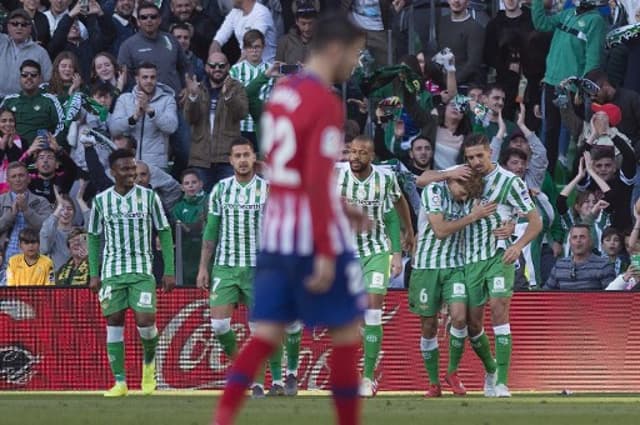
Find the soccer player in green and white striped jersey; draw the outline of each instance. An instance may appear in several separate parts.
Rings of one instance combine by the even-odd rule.
[[[337,182],[339,195],[348,202],[360,206],[374,223],[371,229],[355,235],[356,255],[360,258],[366,289],[369,295],[369,306],[365,313],[364,346],[364,365],[361,395],[369,397],[375,395],[376,385],[374,378],[374,371],[380,349],[382,337],[382,307],[389,280],[390,269],[394,276],[400,274],[403,268],[401,256],[400,236],[398,231],[391,235],[392,246],[390,246],[384,219],[389,220],[398,213],[404,227],[404,238],[407,251],[411,252],[414,244],[413,232],[408,204],[401,192],[395,174],[383,170],[372,164],[374,157],[373,141],[365,136],[358,136],[350,143],[349,166],[342,166],[338,168]]]
[[[252,303],[253,281],[260,236],[263,212],[268,194],[268,182],[255,174],[256,154],[250,141],[239,137],[231,144],[230,162],[234,169],[234,176],[222,180],[215,185],[210,195],[207,221],[201,253],[197,284],[200,289],[210,290],[211,326],[215,335],[220,342],[226,355],[232,358],[237,352],[236,336],[231,327],[231,317],[236,304],[241,303],[249,307]],[[270,395],[292,395],[298,390],[296,377],[301,329],[299,324],[295,323],[287,327],[287,348],[289,372],[293,375],[293,380],[287,376],[287,387],[285,392],[281,368],[282,350],[277,350],[269,361],[273,380]],[[263,382],[260,378],[252,389],[255,398],[264,395]],[[214,264],[210,280],[208,266],[215,250]]]
[[[245,59],[235,64],[230,68],[229,75],[233,78],[241,82],[245,87],[260,74],[266,72],[270,66],[268,63],[262,61],[262,55],[265,44],[265,37],[259,30],[253,29],[246,32],[243,37],[243,55]],[[243,137],[249,138],[256,146],[256,125],[251,115],[248,114],[240,123],[240,127]],[[274,80],[270,79],[268,84],[264,85],[260,90],[259,97],[261,101],[266,101],[273,87]]]
[[[525,184],[520,178],[491,161],[491,151],[489,141],[484,135],[470,134],[463,142],[464,155],[469,166],[476,172],[483,176],[485,185],[481,200],[485,203],[492,202],[497,203],[497,211],[490,216],[475,222],[465,228],[464,248],[465,256],[465,273],[469,302],[469,312],[468,325],[472,346],[483,362],[487,374],[485,380],[485,397],[510,397],[507,382],[511,353],[512,341],[509,320],[509,305],[513,290],[514,272],[514,262],[519,258],[523,248],[533,240],[542,229],[542,222]],[[509,245],[508,241],[499,240],[493,232],[504,223],[512,220],[518,216],[526,216],[528,223],[523,235],[514,243]],[[495,339],[495,364],[492,356],[488,339],[483,330],[484,305],[490,302]]]
[[[467,298],[463,269],[463,231],[464,227],[495,212],[496,208],[495,204],[475,204],[471,209],[471,200],[479,198],[483,189],[482,177],[476,173],[464,180],[453,179],[429,184],[422,192],[418,226],[417,247],[414,257],[408,297],[410,311],[420,316],[422,333],[420,346],[430,383],[426,397],[438,397],[442,396],[439,375],[438,322],[437,315],[443,302],[448,303],[451,320],[448,371],[445,379],[456,395],[463,395],[467,392],[457,376],[458,365],[462,356],[467,332],[466,320]]]
[[[134,153],[128,150],[118,149],[109,156],[109,162],[115,185],[97,195],[93,202],[88,229],[90,281],[90,288],[95,292],[99,291],[99,298],[103,314],[107,321],[107,350],[109,361],[116,383],[104,396],[111,397],[125,396],[128,391],[125,378],[124,357],[124,328],[126,308],[134,310],[135,319],[142,342],[144,354],[142,381],[142,393],[151,394],[155,389],[155,353],[158,337],[155,321],[156,303],[156,285],[152,270],[153,257],[152,250],[152,226],[156,228],[161,243],[164,268],[163,284],[165,291],[171,291],[175,285],[173,245],[171,230],[158,196],[152,190],[135,185],[136,167]],[[100,235],[104,233],[105,243],[100,271]]]

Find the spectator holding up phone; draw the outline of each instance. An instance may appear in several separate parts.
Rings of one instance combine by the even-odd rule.
[[[231,67],[229,74],[232,78],[241,82],[245,87],[261,73],[266,72],[269,68],[269,64],[262,60],[262,52],[265,46],[265,39],[263,34],[257,30],[248,30],[243,37],[243,56],[245,59],[237,63]],[[242,136],[250,140],[257,152],[256,124],[250,115],[248,114],[240,123],[241,132]],[[267,98],[273,86],[273,79],[270,79],[268,84],[261,87],[259,98],[264,102]]]

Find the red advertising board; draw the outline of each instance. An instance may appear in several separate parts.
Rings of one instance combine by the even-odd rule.
[[[640,316],[640,293],[519,293],[513,298],[511,318],[514,345],[510,383],[511,390],[640,391],[640,326],[633,319]],[[0,390],[96,390],[108,388],[112,382],[105,351],[105,323],[100,313],[96,296],[85,289],[4,289],[0,290]],[[228,362],[211,333],[206,299],[199,290],[183,289],[159,297],[158,327],[160,334],[157,362],[159,387],[163,389],[221,389]],[[381,390],[423,390],[426,386],[426,375],[419,350],[419,320],[407,310],[406,292],[391,292],[387,298],[384,319],[384,334],[381,364]],[[299,380],[303,388],[327,389],[327,360],[330,353],[328,336],[323,329],[305,330],[300,355]],[[127,316],[126,349],[128,380],[133,389],[140,380],[141,350],[132,316]],[[484,379],[481,365],[468,344],[459,373],[468,390],[480,390]],[[249,331],[244,310],[239,310],[234,317],[234,328],[239,338],[246,339]],[[446,370],[447,341],[442,330],[440,336],[442,370]],[[491,325],[487,320],[486,331],[492,337]]]

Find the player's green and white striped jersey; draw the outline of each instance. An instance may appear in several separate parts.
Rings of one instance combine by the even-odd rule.
[[[268,185],[267,181],[256,175],[251,181],[245,184],[239,183],[234,176],[222,180],[215,185],[210,195],[209,202],[209,214],[221,217],[216,249],[215,264],[233,267],[256,267],[256,256],[259,246],[259,239],[263,212],[268,193]]]
[[[101,276],[104,279],[128,273],[136,273],[152,275],[153,253],[152,246],[152,226],[159,230],[166,229],[170,226],[165,214],[159,197],[153,190],[136,185],[123,197],[112,187],[100,193],[94,198],[90,217],[88,230],[90,234],[99,235],[104,231],[105,246],[103,252]]]
[[[413,269],[437,269],[462,267],[463,263],[463,231],[457,232],[441,240],[437,238],[428,219],[428,214],[441,214],[446,221],[454,221],[460,219],[468,213],[465,203],[454,200],[446,182],[446,181],[429,184],[423,191],[421,198],[421,206],[418,224],[417,246],[413,261]]]
[[[257,65],[252,65],[248,60],[244,60],[235,64],[230,68],[229,75],[233,78],[241,82],[245,87],[262,72],[266,72],[270,66],[268,63],[263,62]],[[250,114],[249,113],[240,123],[241,131],[248,132],[255,132],[255,124]],[[274,80],[270,79],[268,83],[261,88],[259,97],[261,101],[266,101],[273,87]]]
[[[394,203],[400,199],[401,191],[395,174],[384,170],[372,164],[372,172],[365,180],[361,181],[353,174],[348,163],[337,164],[337,179],[339,195],[350,203],[362,207],[373,223],[372,229],[355,235],[356,256],[363,257],[391,251],[388,238],[385,232],[384,215],[394,207]]]
[[[521,178],[494,163],[496,168],[484,178],[484,188],[481,200],[482,204],[493,202],[497,204],[497,211],[490,216],[476,221],[465,228],[464,246],[465,258],[465,264],[473,263],[491,258],[497,254],[498,249],[507,247],[508,241],[500,241],[494,236],[493,231],[502,225],[502,222],[516,219],[519,213],[527,214],[536,208],[530,196],[528,188]]]

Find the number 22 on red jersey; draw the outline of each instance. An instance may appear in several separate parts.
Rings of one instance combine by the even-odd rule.
[[[333,256],[342,252],[351,245],[348,238],[350,231],[335,189],[333,168],[343,144],[343,117],[342,106],[337,98],[316,80],[309,78],[305,81],[294,77],[295,85],[289,80],[278,85],[272,94],[261,120],[261,146],[266,157],[267,175],[271,188],[265,214],[263,250],[287,254],[309,255],[316,253]]]

